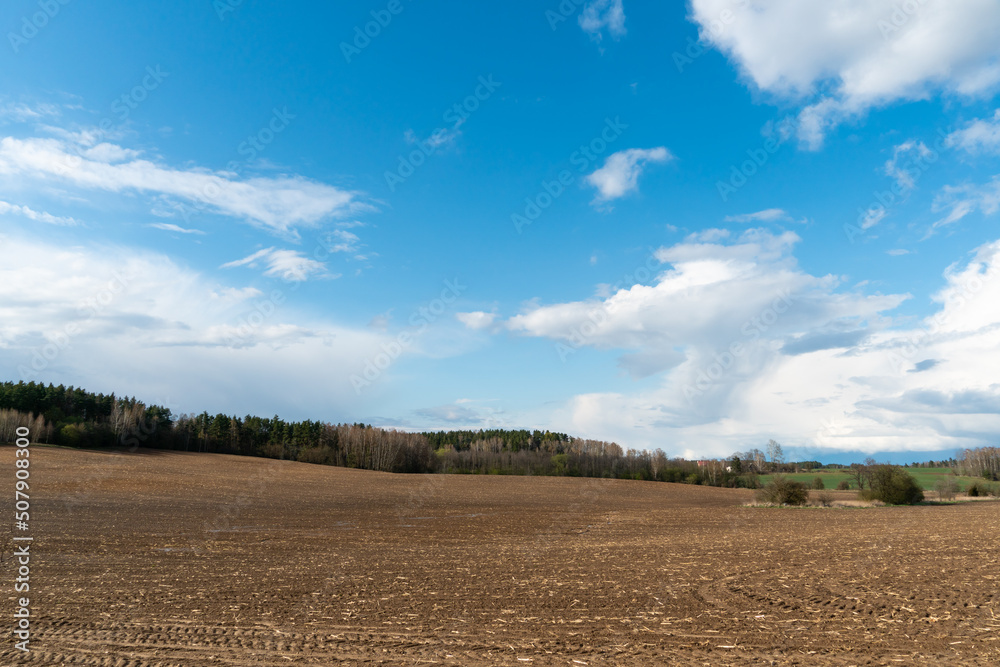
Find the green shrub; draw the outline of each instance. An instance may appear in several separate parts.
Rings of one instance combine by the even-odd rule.
[[[819,476],[814,478],[812,485],[812,489],[817,490],[821,490],[825,489],[825,486],[823,478]]]
[[[839,482],[837,486],[837,490],[848,490],[851,488],[849,480],[844,479]]]
[[[783,476],[777,474],[767,485],[756,491],[755,496],[758,502],[779,505],[805,505],[808,501],[808,491],[805,484],[790,480]]]
[[[869,489],[862,490],[859,494],[864,500],[877,500],[890,505],[905,505],[918,503],[924,500],[923,491],[914,478],[899,466],[883,464],[870,466],[869,471]]]
[[[1000,489],[994,485],[987,484],[982,482],[974,482],[967,488],[966,493],[969,497],[977,497],[996,496],[1000,495]]]

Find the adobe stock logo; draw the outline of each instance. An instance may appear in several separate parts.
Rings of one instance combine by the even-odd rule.
[[[22,17],[22,23],[19,33],[9,32],[7,36],[15,55],[32,39],[38,35],[39,31],[46,27],[52,18],[59,14],[61,7],[69,4],[72,0],[39,0],[38,5],[40,11],[34,12],[30,17],[26,15]]]
[[[453,281],[446,280],[438,298],[433,299],[413,312],[409,319],[409,327],[399,332],[394,339],[381,345],[381,352],[365,360],[363,371],[359,374],[355,373],[348,378],[357,396],[365,389],[375,383],[389,367],[398,360],[414,342],[418,336],[426,331],[430,325],[439,319],[467,288],[456,277]]]
[[[694,384],[687,384],[683,390],[685,398],[691,403],[723,378],[748,351],[748,344],[741,339],[736,339],[722,352],[713,354],[713,362],[698,372]],[[794,301],[789,291],[778,291],[776,298],[758,315],[744,322],[740,330],[744,339],[750,342],[756,341],[763,335],[790,309]]]

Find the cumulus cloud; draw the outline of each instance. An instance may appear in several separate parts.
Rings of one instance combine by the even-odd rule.
[[[54,180],[84,189],[114,192],[139,192],[159,197],[175,197],[200,208],[241,219],[285,236],[296,236],[296,226],[313,225],[327,218],[343,215],[363,207],[356,193],[294,175],[269,178],[259,177],[240,179],[231,174],[200,169],[177,169],[138,157],[138,152],[103,142],[85,150],[74,147],[68,139],[6,137],[0,140],[0,174],[25,176],[45,181]]]
[[[995,90],[1000,80],[1000,43],[994,37],[1000,30],[1000,6],[990,0],[962,0],[902,3],[891,0],[833,0],[826,2],[802,2],[795,0],[692,0],[692,18],[701,27],[701,36],[731,58],[754,86],[783,100],[803,105],[799,117],[799,138],[808,148],[819,148],[829,130],[848,119],[859,117],[872,108],[902,101],[927,99],[934,95],[985,96]],[[722,17],[728,17],[723,29],[716,29]]]
[[[570,347],[590,346],[599,348],[633,350],[639,353],[624,360],[624,364],[633,375],[643,376],[664,370],[663,361],[679,362],[696,356],[710,359],[712,353],[744,338],[743,331],[757,332],[753,339],[759,339],[764,328],[778,342],[794,334],[805,335],[877,318],[879,312],[896,307],[904,297],[836,293],[839,280],[834,276],[815,277],[798,270],[790,251],[800,238],[790,231],[776,236],[763,230],[750,229],[728,244],[723,244],[724,235],[693,235],[681,244],[658,250],[655,257],[666,266],[653,285],[632,285],[602,299],[534,307],[508,320],[507,327],[521,334],[553,338]],[[780,321],[760,324],[753,320],[774,309],[783,311]]]
[[[843,288],[839,277],[810,275],[799,268],[792,253],[797,236],[754,230],[727,243],[684,242],[657,252],[665,267],[653,285],[624,288],[605,299],[533,306],[505,323],[515,333],[552,339],[557,350],[570,351],[589,347],[624,351],[619,363],[636,377],[659,373],[659,384],[633,393],[612,392],[579,395],[566,402],[552,426],[650,448],[667,443],[672,450],[722,456],[762,444],[772,437],[803,450],[899,451],[913,449],[935,450],[991,444],[1000,425],[1000,381],[1000,241],[980,247],[968,262],[959,262],[944,271],[944,287],[932,296],[939,309],[924,321],[908,325],[891,314],[909,295],[869,293]]]
[[[598,203],[619,198],[638,190],[638,178],[648,162],[663,163],[673,159],[672,155],[664,146],[650,149],[628,149],[614,153],[607,158],[603,166],[586,177],[587,182],[599,191],[593,202]]]
[[[477,330],[486,329],[493,325],[497,315],[496,313],[489,313],[482,311],[475,311],[471,312],[456,313],[456,319],[470,329]]]
[[[312,277],[330,277],[323,263],[307,257],[298,251],[269,247],[252,254],[244,258],[223,264],[220,268],[232,268],[246,266],[252,268],[265,267],[264,276],[277,277],[287,281],[300,282],[305,281]]]
[[[613,39],[618,40],[626,34],[625,17],[622,0],[591,0],[584,7],[579,17],[578,21],[581,28],[597,41],[601,41],[604,28]]]

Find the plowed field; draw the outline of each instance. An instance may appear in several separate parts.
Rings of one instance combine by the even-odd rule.
[[[773,509],[746,507],[748,492],[671,484],[555,478],[396,475],[219,455],[145,452],[130,455],[31,447],[31,652],[15,651],[12,637],[16,563],[11,560],[11,533],[4,527],[0,664],[150,666],[395,664],[486,665],[798,664],[803,665],[1000,664],[1000,504],[993,502],[902,508]],[[13,523],[14,448],[0,448],[1,526]]]

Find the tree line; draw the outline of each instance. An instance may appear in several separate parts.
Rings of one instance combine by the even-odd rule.
[[[165,406],[148,405],[135,398],[89,392],[81,388],[31,382],[0,382],[0,442],[12,442],[17,427],[29,427],[34,441],[80,448],[138,447],[276,458],[312,463],[402,473],[512,474],[618,478],[735,487],[758,488],[758,474],[824,467],[819,461],[785,462],[781,445],[772,439],[764,448],[738,452],[726,460],[693,461],[669,457],[660,449],[652,451],[625,449],[613,442],[580,438],[557,432],[521,429],[458,430],[416,433],[374,427],[363,423],[337,424],[309,420],[289,422],[280,418],[202,413],[175,415]],[[1000,472],[1000,448],[983,448],[961,452],[957,465],[995,480]],[[860,488],[864,488],[872,461],[852,468]]]

